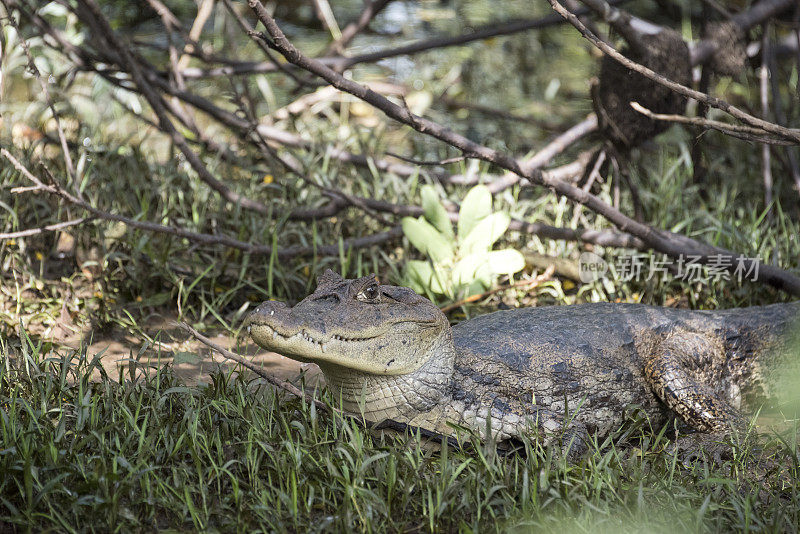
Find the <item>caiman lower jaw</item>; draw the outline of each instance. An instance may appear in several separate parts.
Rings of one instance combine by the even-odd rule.
[[[333,334],[324,335],[305,329],[300,329],[290,334],[279,331],[280,325],[275,327],[265,322],[251,321],[247,327],[252,338],[256,343],[264,348],[303,362],[309,362],[323,365],[330,364],[371,374],[391,375],[406,374],[414,371],[424,362],[413,359],[409,360],[398,355],[398,351],[391,348],[392,340],[397,339],[397,335],[409,321],[402,321],[391,325],[382,331],[370,332],[368,337],[351,338]],[[409,336],[413,335],[410,328],[405,335]]]
[[[378,334],[370,337],[350,338],[334,335],[329,336],[325,339],[317,335],[313,335],[303,328],[291,334],[284,334],[280,332],[272,326],[264,323],[260,323],[251,322],[247,327],[248,332],[258,343],[266,348],[270,348],[277,351],[284,348],[287,344],[295,341],[307,343],[312,352],[316,350],[320,353],[325,353],[332,343],[355,343],[367,341],[375,339],[382,334]]]

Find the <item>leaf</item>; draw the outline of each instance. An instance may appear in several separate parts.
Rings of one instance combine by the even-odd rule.
[[[522,270],[525,266],[525,260],[523,255],[515,249],[503,249],[502,250],[492,251],[488,253],[488,264],[490,271],[494,274],[513,274]]]
[[[424,185],[421,189],[422,205],[426,219],[441,233],[446,237],[451,239],[454,238],[453,228],[447,212],[443,205],[439,201],[438,196],[434,187],[430,185]]]
[[[408,281],[412,283],[410,287],[422,295],[426,289],[438,294],[445,294],[446,291],[442,284],[443,280],[440,273],[435,272],[433,268],[429,262],[416,260],[407,261],[406,268],[406,277]]]
[[[473,295],[479,294],[486,290],[491,284],[485,284],[482,280],[477,280],[470,284],[464,293],[464,297],[469,297]]]
[[[503,212],[497,212],[486,216],[481,219],[468,234],[459,236],[463,238],[461,245],[461,250],[462,254],[469,254],[489,250],[494,243],[504,234],[510,223],[510,216]]]
[[[452,272],[452,280],[454,285],[459,286],[469,285],[476,281],[476,274],[481,267],[488,261],[488,255],[484,252],[468,255],[459,260],[455,265]]]
[[[492,286],[494,281],[494,276],[491,271],[489,267],[487,262],[482,265],[475,273],[476,279],[481,285],[484,290]]]
[[[423,218],[416,219],[411,217],[406,217],[402,219],[402,228],[405,235],[414,247],[431,258],[436,263],[452,257],[453,253],[453,249],[452,242],[445,237]]]
[[[406,284],[418,293],[423,294],[428,286],[432,275],[432,267],[427,261],[411,260],[406,263],[405,274],[405,278]]]
[[[458,235],[462,240],[470,233],[480,220],[487,216],[491,213],[492,199],[490,191],[486,186],[481,185],[477,185],[468,192],[463,201],[460,209],[458,225]]]

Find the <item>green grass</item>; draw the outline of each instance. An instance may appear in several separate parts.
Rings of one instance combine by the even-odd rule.
[[[374,436],[348,420],[319,411],[238,374],[213,374],[207,387],[187,388],[164,366],[139,381],[127,380],[126,372],[92,381],[92,370],[101,371],[96,359],[84,352],[45,354],[27,338],[17,351],[3,345],[0,372],[0,526],[65,531],[197,530],[254,531],[499,531],[540,529],[546,532],[710,532],[730,530],[777,532],[797,528],[800,511],[795,443],[772,444],[773,461],[765,464],[747,441],[735,444],[734,459],[717,464],[700,461],[687,466],[665,451],[666,440],[641,422],[630,424],[580,462],[572,465],[527,440],[521,453],[502,455],[491,442],[482,444],[471,436],[460,436],[465,449],[447,447],[437,452],[423,447],[418,436]]]

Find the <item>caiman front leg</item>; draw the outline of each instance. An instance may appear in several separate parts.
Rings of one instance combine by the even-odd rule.
[[[644,367],[646,379],[657,396],[674,412],[690,426],[702,433],[681,438],[676,445],[677,449],[692,448],[697,449],[702,447],[717,456],[730,452],[721,442],[733,432],[744,432],[747,428],[747,420],[727,397],[727,388],[722,387],[720,369],[724,367],[724,355],[721,349],[706,337],[696,333],[683,332],[670,335],[660,343]]]
[[[521,410],[512,408],[509,404],[499,399],[495,399],[490,406],[478,410],[472,424],[475,428],[484,428],[482,434],[484,438],[487,431],[491,432],[498,442],[512,448],[522,440],[523,435],[535,435],[544,448],[553,447],[569,459],[576,460],[588,452],[590,443],[589,434],[584,424],[574,419],[573,413],[566,417],[547,408],[533,404],[525,405]]]

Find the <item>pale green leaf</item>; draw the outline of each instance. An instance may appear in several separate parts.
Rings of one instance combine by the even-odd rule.
[[[497,212],[483,217],[467,235],[462,235],[461,250],[462,254],[469,254],[489,250],[494,243],[504,234],[510,223],[510,216],[502,212]]]
[[[470,285],[476,280],[476,274],[481,267],[487,263],[488,259],[488,255],[485,251],[481,253],[470,254],[459,260],[455,265],[452,272],[452,278],[453,284],[457,286]]]
[[[443,205],[439,202],[439,198],[434,187],[426,184],[421,189],[422,206],[424,210],[425,217],[441,234],[450,239],[454,238],[453,227],[447,212]]]
[[[489,267],[488,262],[486,262],[477,270],[475,275],[477,281],[481,284],[483,289],[487,289],[493,285],[495,278],[491,271]]]
[[[429,223],[423,218],[416,219],[411,217],[406,217],[402,219],[402,228],[405,235],[414,247],[431,258],[435,262],[439,262],[453,256],[453,248],[452,241],[448,239],[439,232]]]
[[[491,193],[487,187],[483,185],[477,185],[469,191],[462,202],[459,214],[458,229],[459,238],[463,239],[469,234],[479,221],[491,213],[492,201]]]
[[[407,261],[406,268],[406,278],[411,288],[421,294],[426,293],[426,289],[438,294],[442,294],[446,293],[443,277],[440,272],[435,271],[429,262],[416,260]]]
[[[488,264],[490,271],[494,274],[514,274],[525,268],[525,260],[523,255],[515,249],[503,249],[489,252],[488,257]]]

